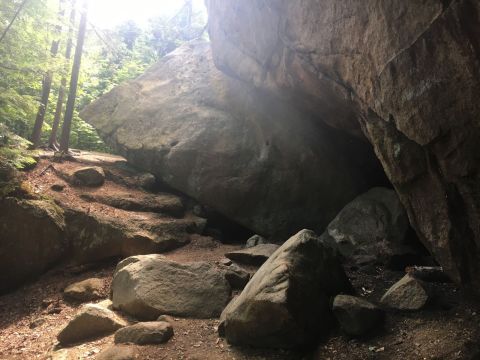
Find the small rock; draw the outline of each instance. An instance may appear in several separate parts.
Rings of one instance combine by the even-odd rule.
[[[57,337],[58,341],[63,345],[82,341],[87,339],[110,334],[127,325],[125,321],[117,316],[113,311],[104,308],[95,304],[86,304],[80,311],[61,331]]]
[[[148,191],[154,190],[154,189],[156,185],[156,179],[154,175],[150,173],[144,173],[142,174],[137,176],[136,180],[138,185],[139,186],[144,189]]]
[[[219,264],[224,266],[228,266],[232,265],[232,261],[230,259],[226,258],[222,258],[219,262]]]
[[[47,307],[46,312],[48,314],[59,314],[63,309],[61,304],[59,303],[52,303]]]
[[[32,329],[34,329],[42,325],[46,322],[46,319],[44,318],[38,318],[36,319],[35,319],[29,324],[29,328]]]
[[[343,331],[349,335],[356,336],[363,335],[377,326],[379,326],[383,320],[384,314],[382,310],[364,299],[353,296],[345,295],[337,295],[334,300],[333,305],[333,311]]]
[[[134,360],[136,357],[136,352],[134,348],[129,346],[121,345],[112,345],[105,349],[99,353],[95,360]]]
[[[385,293],[381,299],[381,302],[391,308],[401,310],[418,310],[425,306],[429,298],[428,294],[422,282],[408,274],[396,283]]]
[[[225,278],[229,283],[233,290],[234,289],[240,290],[244,288],[250,279],[250,273],[238,266],[233,264],[225,268]]]
[[[104,280],[97,278],[91,278],[69,285],[64,291],[64,296],[70,299],[80,301],[90,301],[98,299],[102,297],[102,292],[104,285]]]
[[[259,235],[254,235],[247,240],[245,247],[248,248],[254,247],[258,245],[267,244],[269,243],[265,238]]]
[[[51,190],[58,192],[60,192],[64,190],[65,186],[65,185],[60,183],[56,183],[51,186]]]
[[[86,167],[76,170],[73,174],[73,180],[76,185],[84,186],[95,187],[103,185],[105,179],[105,175],[104,170],[100,167],[96,166],[94,167]]]
[[[158,322],[141,322],[134,325],[128,326],[118,330],[115,334],[115,343],[131,343],[140,345],[153,344],[159,344],[167,342],[174,334],[172,325],[168,322],[156,321]]]
[[[231,252],[225,254],[226,257],[234,261],[244,264],[257,266],[261,266],[279,247],[279,245],[273,244],[262,244],[249,248]]]

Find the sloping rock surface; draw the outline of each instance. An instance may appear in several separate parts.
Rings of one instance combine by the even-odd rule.
[[[222,271],[206,262],[188,263],[179,263],[171,261],[160,255],[143,255],[125,259],[118,265],[112,281],[112,295],[113,307],[130,314],[140,319],[153,320],[164,314],[197,318],[218,317],[230,299],[231,289]]]
[[[250,345],[258,347],[290,348],[313,343],[333,325],[330,309],[330,298],[341,292],[351,292],[351,286],[338,260],[331,249],[324,245],[312,231],[302,230],[282,245],[255,274],[240,295],[231,302],[222,314],[219,332],[225,336],[229,343],[237,345]]]
[[[192,42],[181,47],[165,57],[136,80],[115,88],[82,111],[82,117],[98,129],[102,137],[133,164],[153,173],[164,182],[216,210],[229,218],[262,235],[277,236],[277,240],[285,240],[292,234],[305,227],[321,230],[348,201],[371,186],[380,167],[367,143],[336,132],[312,121],[311,117],[278,100],[239,81],[228,77],[215,68],[211,56],[210,43]],[[355,150],[348,154],[339,150],[343,145]]]
[[[480,64],[478,60],[480,52],[480,2],[473,0],[444,1],[432,0],[417,2],[399,0],[385,1],[372,0],[360,1],[341,0],[295,1],[286,0],[242,1],[208,0],[209,30],[216,65],[225,72],[278,95],[301,109],[308,109],[332,127],[368,138],[406,209],[411,222],[420,238],[455,281],[472,285],[472,289],[480,289],[480,119]]]

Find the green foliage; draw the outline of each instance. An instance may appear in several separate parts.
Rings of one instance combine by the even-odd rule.
[[[42,142],[47,143],[53,121],[55,108],[62,76],[70,77],[64,72],[72,64],[67,64],[64,55],[67,41],[68,17],[70,10],[70,0],[65,0],[65,17],[59,20],[58,13],[59,0],[29,0],[5,38],[0,44],[0,124],[5,124],[14,132],[24,138],[30,137],[38,108],[43,78],[47,69],[54,73],[53,83],[42,132]],[[90,23],[83,57],[70,143],[71,148],[100,151],[110,151],[99,137],[95,129],[78,117],[79,110],[120,83],[137,77],[160,58],[170,52],[183,43],[198,37],[203,31],[206,21],[205,14],[197,11],[190,14],[186,5],[172,18],[160,17],[151,19],[147,27],[142,28],[130,21],[110,30],[99,30]],[[0,2],[0,31],[5,29],[22,0],[8,0]],[[60,47],[57,57],[52,57],[50,53],[51,42],[55,39],[60,39]],[[56,30],[61,24],[62,30],[60,36]]]
[[[37,152],[28,150],[30,142],[21,137],[10,132],[5,125],[0,124],[0,163],[9,165],[19,170],[27,169],[33,166],[37,163]]]

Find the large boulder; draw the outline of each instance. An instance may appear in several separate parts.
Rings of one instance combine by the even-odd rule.
[[[162,314],[199,318],[210,318],[219,316],[230,299],[231,289],[222,271],[213,265],[205,262],[189,263],[179,263],[171,261],[160,255],[143,255],[125,259],[117,266],[112,283],[112,295],[113,307],[144,320],[155,320]]]
[[[409,226],[407,215],[396,193],[392,190],[384,188],[374,188],[356,198],[341,210],[334,220],[329,224],[321,239],[337,250],[344,258],[355,260],[363,259],[370,257],[376,260],[388,259],[395,255],[402,255],[412,250],[406,243],[406,236]]]
[[[330,308],[330,298],[342,292],[351,292],[351,286],[340,263],[331,249],[323,244],[313,231],[303,230],[282,245],[255,274],[240,295],[234,299],[222,313],[220,331],[231,344],[261,347],[290,348],[315,342],[334,325]]]
[[[369,0],[363,1],[337,0],[303,1],[278,0],[256,1],[232,0],[207,0],[209,15],[209,32],[216,65],[225,72],[278,95],[301,109],[308,109],[324,122],[343,131],[367,137],[399,195],[420,238],[456,282],[471,284],[473,289],[480,289],[480,128],[480,63],[478,59],[480,51],[480,2],[474,0],[440,1]]]
[[[0,199],[0,293],[18,285],[32,277],[37,276],[62,259],[67,249],[64,232],[65,224],[63,211],[59,207],[48,201],[42,200],[22,200],[15,198]]]
[[[277,99],[235,79],[227,77],[214,67],[209,43],[192,41],[163,58],[143,75],[131,82],[117,87],[86,108],[81,116],[98,129],[102,137],[133,164],[153,173],[164,182],[216,210],[229,218],[262,235],[273,236],[280,241],[305,227],[321,231],[345,204],[372,184],[381,170],[368,142],[355,139],[313,122],[311,116],[299,111]],[[351,149],[350,153],[341,150],[343,145]]]

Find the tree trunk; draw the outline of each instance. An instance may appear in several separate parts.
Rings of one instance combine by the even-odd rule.
[[[74,110],[79,75],[82,55],[87,23],[88,0],[84,0],[84,8],[82,11],[74,58],[70,83],[70,87],[62,130],[60,142],[60,151],[64,152],[68,152],[69,148],[70,133]]]
[[[76,14],[75,9],[76,1],[74,0],[72,3],[72,7],[70,15],[70,19],[68,36],[66,48],[65,55],[66,62],[65,73],[62,77],[56,107],[53,123],[48,145],[50,149],[58,150],[57,135],[58,130],[62,114],[66,90],[67,80],[66,76],[68,69],[71,57],[73,32]]]
[[[12,19],[8,25],[2,33],[2,34],[0,37],[0,42],[4,39],[9,30],[20,13],[28,1],[29,0],[24,0],[20,5],[14,15]]]
[[[50,70],[48,70],[44,77],[42,84],[42,92],[40,104],[37,114],[32,135],[31,140],[33,144],[33,148],[38,148],[39,144],[40,146],[42,127],[44,122],[45,114],[47,109],[50,92],[53,78],[53,72]],[[59,47],[60,39],[52,40],[51,51],[51,56],[54,57],[57,55]],[[59,18],[63,18],[63,14],[62,5],[63,0],[60,0]],[[61,27],[57,25],[56,30],[56,36],[61,32]]]

